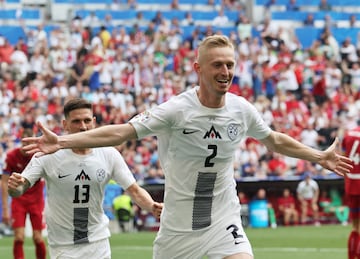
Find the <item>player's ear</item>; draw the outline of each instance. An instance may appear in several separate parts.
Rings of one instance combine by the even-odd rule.
[[[198,62],[197,61],[193,63],[193,68],[196,73],[199,73],[200,69],[200,66]]]

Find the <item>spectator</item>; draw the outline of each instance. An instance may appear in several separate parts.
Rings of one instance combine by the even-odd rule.
[[[359,23],[358,24],[357,17],[355,14],[351,14],[349,17],[349,22],[348,27],[351,28],[357,28]]]
[[[218,15],[215,17],[214,18],[212,22],[212,26],[219,27],[225,26],[229,23],[229,19],[227,15],[225,13],[224,9],[220,9],[218,12]]]
[[[129,24],[132,26],[134,26],[136,24],[140,26],[145,26],[150,25],[148,24],[152,21],[149,21],[146,19],[144,17],[143,11],[137,11],[137,12],[134,19],[131,20]]]
[[[333,117],[329,121],[325,122],[327,123],[317,130],[318,134],[318,144],[320,149],[324,149],[330,143],[332,143],[338,134],[339,128],[340,130],[339,120],[337,117]]]
[[[70,76],[68,84],[71,86],[80,84],[79,85],[81,86],[86,85],[88,85],[88,82],[89,76],[86,72],[86,52],[80,51],[77,54],[77,56],[75,64],[71,67],[70,72]]]
[[[296,207],[296,200],[292,194],[289,188],[284,188],[281,196],[277,198],[277,204],[280,215],[283,219],[283,223],[285,226],[289,226],[290,224],[297,225],[299,221],[299,213]]]
[[[268,162],[268,170],[267,175],[270,177],[274,177],[285,178],[288,173],[289,169],[289,165],[285,162],[284,157],[283,155],[277,153],[273,153],[272,156],[272,157]]]
[[[309,122],[305,125],[307,126],[301,131],[300,138],[302,142],[314,148],[318,148],[319,135],[315,128],[314,124],[313,122]]]
[[[296,0],[289,0],[289,1],[286,6],[286,10],[289,11],[299,11],[300,9],[300,8],[297,3]]]
[[[314,180],[312,178],[310,173],[306,173],[303,180],[298,183],[296,191],[297,195],[297,198],[300,203],[300,220],[303,225],[307,223],[308,216],[312,214],[313,220],[315,226],[320,226],[319,215],[319,208],[318,204],[319,194],[320,193],[318,183]]]
[[[153,17],[151,21],[157,26],[161,25],[164,21],[165,20],[161,11],[157,11],[154,17]]]
[[[90,11],[88,15],[87,16],[83,18],[82,22],[82,26],[85,27],[93,28],[99,26],[100,24],[100,20],[97,16],[95,11]]]
[[[195,25],[195,22],[192,16],[192,15],[191,11],[187,11],[185,14],[184,19],[181,20],[181,25],[184,26],[191,26]]]
[[[253,26],[248,18],[244,13],[240,18],[241,19],[238,25],[237,26],[237,31],[238,37],[241,42],[246,40],[247,39],[251,39],[252,35],[252,30]]]
[[[20,46],[15,46],[14,50],[11,55],[10,58],[10,69],[13,71],[15,79],[20,81],[24,79],[29,71],[29,61],[27,55],[18,47]]]
[[[179,2],[179,0],[171,0],[170,7],[171,10],[180,10],[181,8]]]
[[[305,20],[303,21],[303,25],[306,26],[314,26],[315,24],[314,16],[313,13],[308,13],[306,16]]]
[[[330,3],[329,4],[327,0],[320,0],[320,2],[318,6],[319,10],[322,11],[331,11],[332,9],[332,7]]]

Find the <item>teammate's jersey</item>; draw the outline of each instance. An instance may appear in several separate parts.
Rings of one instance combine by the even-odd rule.
[[[360,126],[347,132],[344,137],[342,143],[342,147],[345,152],[346,156],[353,160],[353,168],[350,173],[345,176],[345,190],[347,194],[360,195]]]
[[[103,199],[105,186],[111,178],[125,189],[135,182],[134,178],[119,152],[115,148],[109,147],[92,149],[92,153],[85,155],[80,155],[76,154],[69,149],[59,151],[53,154],[36,158],[35,155],[26,168],[22,175],[32,184],[37,181],[40,177],[44,178],[46,182],[47,196],[45,209],[45,213],[48,232],[48,241],[51,246],[76,244],[97,241],[111,236],[108,229],[108,219],[103,210]]]
[[[311,179],[307,180],[309,181],[303,180],[300,182],[299,183],[296,190],[297,194],[301,196],[303,198],[307,200],[310,200],[314,198],[316,194],[319,190],[319,186],[317,182],[315,180]]]
[[[4,174],[10,175],[14,172],[21,174],[24,169],[32,158],[32,156],[25,155],[21,153],[20,148],[15,148],[11,150],[6,154],[4,169],[3,167]],[[43,181],[39,180],[20,197],[14,197],[11,199],[15,199],[22,203],[27,203],[25,204],[33,203],[37,203],[40,198],[43,199],[44,184]]]
[[[148,111],[137,116],[130,121],[135,128],[139,138],[153,135],[157,136],[160,162],[165,176],[165,203],[160,222],[162,231],[186,232],[205,228],[213,224],[220,222],[223,218],[235,214],[240,215],[240,207],[236,192],[236,184],[234,179],[233,158],[234,150],[239,147],[239,142],[246,136],[262,139],[268,136],[271,130],[263,121],[254,107],[243,98],[230,93],[226,94],[225,106],[221,108],[208,108],[201,105],[196,92],[197,88],[193,88]]]

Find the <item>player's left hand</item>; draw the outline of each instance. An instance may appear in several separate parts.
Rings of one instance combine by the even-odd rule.
[[[318,162],[322,167],[334,172],[340,176],[345,176],[353,167],[353,161],[349,158],[336,153],[336,149],[339,142],[338,138],[336,138],[332,145],[325,150],[323,158]]]
[[[163,203],[154,202],[152,210],[152,214],[153,214],[155,218],[159,219],[163,208]]]

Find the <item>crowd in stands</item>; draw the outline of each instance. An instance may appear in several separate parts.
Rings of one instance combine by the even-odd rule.
[[[74,97],[83,97],[93,102],[97,126],[126,122],[136,114],[154,106],[196,85],[198,78],[192,68],[199,42],[206,36],[222,31],[213,29],[212,25],[195,28],[190,37],[183,37],[181,24],[193,23],[191,16],[186,20],[173,19],[169,20],[163,19],[160,10],[154,19],[146,24],[134,21],[131,31],[122,26],[111,26],[111,17],[95,22],[96,17],[74,17],[68,27],[59,26],[47,33],[41,24],[35,29],[26,29],[27,38],[20,38],[16,44],[10,44],[5,35],[0,36],[0,136],[1,140],[0,153],[2,163],[6,151],[19,144],[21,133],[25,128],[36,128],[36,121],[40,121],[58,134],[62,134],[62,110],[65,100]],[[231,92],[242,96],[254,104],[271,127],[288,134],[302,142],[313,147],[323,149],[329,146],[337,135],[341,137],[346,130],[356,126],[360,107],[360,81],[359,48],[351,40],[337,42],[331,32],[331,25],[324,27],[321,37],[314,39],[312,47],[304,49],[291,31],[273,24],[270,17],[265,17],[261,24],[252,24],[244,6],[237,1],[224,1],[223,8],[239,8],[239,18],[236,22],[236,29],[229,34],[236,48],[237,64]],[[234,165],[236,171],[235,178],[239,180],[245,177],[256,179],[280,178],[303,175],[307,171],[318,177],[329,173],[311,163],[285,157],[267,150],[255,140],[249,138],[239,146]],[[144,141],[132,141],[118,147],[137,180],[162,179],[163,175],[158,159],[156,139],[150,138]],[[214,17],[214,24],[227,23],[226,18]],[[98,31],[90,25],[97,23],[101,24]],[[260,33],[256,37],[251,33],[255,29]],[[131,0],[132,8],[136,8],[136,2]]]

